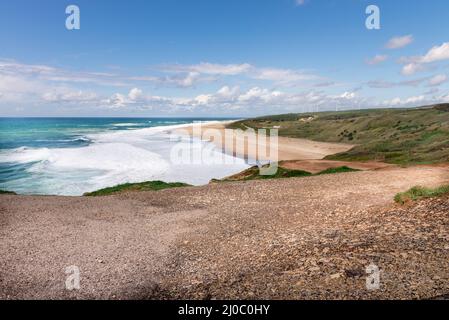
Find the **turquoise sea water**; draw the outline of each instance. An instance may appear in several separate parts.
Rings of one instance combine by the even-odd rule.
[[[172,129],[196,121],[213,121],[226,119],[162,118],[0,118],[0,189],[12,191],[22,194],[46,194],[75,195],[105,187],[127,182],[138,182],[152,180],[179,181],[195,184],[207,183],[211,178],[219,178],[244,169],[247,165],[238,160],[232,165],[213,164],[207,165],[171,164],[170,153],[175,143],[172,136]],[[180,141],[189,147],[189,138],[183,136]],[[215,150],[211,157],[222,155],[220,150]]]

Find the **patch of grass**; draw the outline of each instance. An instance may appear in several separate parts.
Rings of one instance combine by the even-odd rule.
[[[302,177],[310,176],[313,175],[309,172],[301,170],[293,170],[287,169],[280,167],[278,167],[278,169],[275,175],[273,175],[261,176],[265,178],[263,179],[268,179],[272,178],[274,179],[279,178],[283,178]]]
[[[330,168],[322,171],[316,174],[316,175],[333,174],[349,172],[353,172],[362,171],[360,170],[351,168],[346,166],[341,166],[343,167]]]
[[[401,165],[449,162],[449,104],[443,104],[434,106],[406,109],[374,109],[336,112],[327,112],[300,114],[292,114],[269,116],[245,120],[230,124],[228,128],[249,128],[258,129],[279,127],[279,135],[296,138],[303,138],[317,141],[355,144],[351,150],[326,157],[329,160],[352,161],[365,161],[374,160]]]
[[[258,166],[254,166],[242,172],[224,179],[220,180],[215,179],[210,182],[219,182],[242,181],[258,180],[277,179],[299,177],[306,177],[322,175],[327,174],[334,174],[348,172],[352,172],[361,171],[356,169],[350,168],[346,166],[334,168],[327,169],[316,174],[301,170],[293,170],[284,168],[279,166],[276,174],[272,175],[261,175],[260,171]]]
[[[105,196],[127,191],[155,191],[172,188],[185,187],[190,185],[183,183],[168,183],[161,181],[147,181],[149,182],[137,183],[131,183],[123,184],[99,190],[93,192],[85,193],[84,196]]]
[[[4,190],[0,190],[0,194],[7,194],[16,195],[16,193],[14,192]]]
[[[414,187],[405,192],[399,193],[394,197],[395,202],[400,204],[404,204],[411,201],[416,201],[421,199],[437,197],[449,194],[449,185],[445,185],[447,186],[442,186],[434,189],[417,186]]]
[[[303,177],[309,176],[313,175],[309,172],[298,170],[294,170],[286,169],[279,166],[276,174],[272,175],[261,175],[260,170],[258,166],[254,166],[250,168],[232,176],[219,180],[215,179],[210,182],[219,182],[242,181],[256,180],[273,179],[285,178],[298,177]]]

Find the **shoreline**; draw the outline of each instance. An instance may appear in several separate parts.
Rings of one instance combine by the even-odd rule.
[[[321,142],[305,139],[292,138],[279,136],[277,142],[278,154],[273,156],[267,152],[258,152],[261,148],[270,149],[271,145],[265,140],[261,143],[259,138],[256,146],[248,144],[245,140],[245,135],[233,129],[227,129],[225,125],[236,121],[224,121],[217,123],[212,123],[201,125],[200,132],[194,130],[194,125],[190,124],[175,130],[176,133],[192,137],[198,138],[204,141],[208,141],[213,143],[227,153],[239,158],[263,161],[312,160],[321,160],[330,155],[347,151],[353,148],[356,145],[337,143]],[[209,138],[210,133],[215,133],[222,139],[217,140]],[[225,141],[226,132],[232,132],[232,142],[227,139]]]
[[[350,166],[355,169],[366,170],[379,169],[390,166],[386,164],[369,162],[367,163],[345,162],[322,160],[325,156],[350,149],[353,145],[345,144],[320,142],[304,139],[299,139],[283,137],[278,137],[278,142],[279,152],[275,158],[270,155],[266,158],[258,158],[257,151],[261,148],[268,148],[269,144],[265,143],[259,144],[260,140],[257,141],[258,145],[252,149],[245,144],[245,136],[232,129],[226,129],[226,125],[234,122],[238,120],[213,120],[209,121],[201,122],[201,132],[195,132],[193,123],[185,124],[167,125],[158,127],[140,128],[129,132],[146,130],[159,131],[165,134],[171,134],[173,133],[193,138],[197,138],[209,143],[213,143],[216,147],[220,148],[222,153],[236,158],[245,160],[249,168],[257,163],[265,163],[270,161],[279,162],[282,167],[293,170],[301,170],[315,173],[327,169],[345,166]],[[82,193],[94,192],[102,189],[114,187],[127,183],[133,184],[138,183],[160,180],[167,182],[183,182],[193,184],[182,179],[173,178],[165,179],[154,178],[143,181],[138,181],[130,180],[113,184],[102,186],[96,189],[88,190]],[[206,137],[207,132],[213,130],[224,138],[220,142]],[[219,179],[238,174],[246,169],[240,169],[223,175],[217,175],[210,179]],[[233,140],[231,145],[224,143],[225,130],[233,134]],[[233,151],[235,144],[244,142],[237,148]],[[41,195],[38,193],[24,194],[18,193],[20,195]],[[206,186],[208,182],[205,183],[196,186]],[[56,194],[44,194],[48,196],[58,195]],[[76,195],[61,195],[64,196],[78,196]]]

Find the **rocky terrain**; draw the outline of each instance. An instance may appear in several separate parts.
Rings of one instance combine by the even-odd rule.
[[[52,197],[0,195],[0,299],[50,298],[55,299],[175,299],[179,298],[208,299],[412,299],[447,298],[449,291],[449,198],[429,199],[405,206],[394,205],[393,196],[419,183],[425,186],[438,186],[449,182],[448,167],[421,167],[395,168],[298,178],[226,183],[151,192],[132,192],[104,197]],[[80,290],[68,291],[65,286],[67,266],[78,266],[80,271]],[[374,263],[380,270],[380,289],[368,290],[366,286],[366,267]]]

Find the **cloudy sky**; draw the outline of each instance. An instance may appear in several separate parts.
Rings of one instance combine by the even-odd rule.
[[[18,0],[12,1],[0,0],[0,116],[243,116],[324,110],[414,106],[449,101],[449,0],[372,0],[134,0],[122,1],[92,0]],[[65,26],[66,17],[65,8],[71,4],[79,5],[81,13],[81,29],[68,31]],[[369,30],[365,27],[366,7],[374,3],[380,8],[381,30]]]

